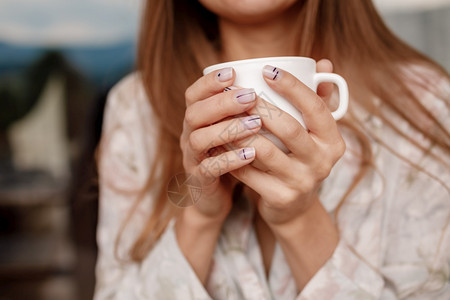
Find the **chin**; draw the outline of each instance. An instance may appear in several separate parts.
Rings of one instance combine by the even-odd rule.
[[[198,0],[207,9],[215,14],[220,18],[228,19],[237,23],[251,23],[260,22],[269,19],[274,16],[284,12],[301,0]]]

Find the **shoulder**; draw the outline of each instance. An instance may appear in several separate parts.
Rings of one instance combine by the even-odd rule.
[[[446,127],[450,126],[449,119],[450,112],[449,108],[450,92],[450,76],[437,69],[430,66],[415,64],[410,64],[400,68],[400,70],[407,86],[420,103],[422,105],[440,122]]]
[[[426,137],[433,136],[444,141],[450,127],[450,78],[448,74],[436,68],[416,64],[412,64],[405,67],[401,70],[407,87],[415,98],[415,101],[404,102],[405,109],[411,112],[413,123],[408,126],[403,126],[404,132],[409,138],[425,148],[427,153],[421,153],[420,158],[427,156],[432,152],[438,151],[439,148]],[[443,153],[439,154],[435,153],[439,158],[450,160],[448,153]],[[425,133],[420,133],[414,129],[414,126],[421,129]],[[417,106],[414,102],[417,101]]]
[[[151,128],[157,120],[156,116],[153,113],[152,108],[142,81],[141,76],[137,71],[126,76],[117,83],[110,91],[107,98],[104,115],[103,131],[108,131],[119,126],[137,126],[144,130],[147,130]]]
[[[134,72],[127,75],[123,78],[112,88],[110,92],[110,96],[116,96],[120,97],[132,95],[137,96],[144,96],[140,94],[144,93],[144,89],[140,73],[138,72]]]
[[[407,95],[398,94],[397,113],[392,112],[390,105],[384,105],[379,108],[386,122],[375,117],[369,126],[370,136],[375,138],[373,145],[374,160],[379,170],[385,170],[384,175],[391,180],[397,182],[397,191],[413,197],[411,185],[420,187],[416,195],[439,191],[439,199],[448,198],[448,184],[450,177],[448,170],[450,163],[450,155],[446,149],[433,142],[432,137],[446,144],[446,136],[450,127],[450,80],[447,74],[432,66],[416,64],[409,64],[399,67],[398,71],[407,89]],[[393,167],[397,163],[399,171],[398,176],[394,176]],[[412,120],[408,123],[401,115],[408,116]],[[406,185],[404,189],[399,188],[402,184]]]
[[[406,64],[399,67],[399,70],[407,82],[413,84],[413,86],[419,87],[432,91],[446,93],[450,93],[450,80],[449,76],[439,69],[430,65],[427,65],[415,63],[409,63],[411,64]]]
[[[140,73],[133,73],[126,76],[112,88],[108,95],[104,113],[101,143],[99,150],[100,157],[99,164],[100,177],[104,179],[108,184],[127,190],[139,190],[142,186],[149,174],[150,168],[155,151],[155,142],[158,132],[156,118],[152,111],[151,106],[142,83]]]
[[[107,101],[105,109],[105,117],[112,111],[120,111],[123,119],[127,112],[131,112],[139,107],[150,108],[149,102],[139,73],[135,72],[129,74],[122,79],[112,88],[108,94]]]
[[[386,88],[391,91],[385,94],[389,95],[390,99],[381,99],[374,96],[372,100],[374,112],[356,105],[356,110],[369,136],[375,136],[377,141],[382,141],[397,151],[404,149],[417,152],[418,158],[422,158],[424,153],[419,148],[427,149],[432,146],[429,137],[442,137],[442,130],[450,127],[450,76],[435,66],[415,63],[398,65],[396,69],[398,77],[401,81],[403,87],[396,87],[393,83]],[[403,153],[405,157],[413,158],[409,154]]]
[[[102,135],[98,150],[99,200],[99,220],[97,234],[99,250],[98,276],[102,277],[100,281],[117,276],[122,266],[115,253],[117,238],[120,234],[120,246],[116,247],[120,257],[127,257],[128,250],[132,246],[153,206],[154,196],[146,185],[156,158],[156,138],[158,134],[158,128],[154,126],[155,120],[145,90],[138,73],[132,73],[121,80],[112,88],[108,95],[104,113]],[[129,212],[133,212],[133,217],[128,221]],[[110,269],[115,272],[109,274]]]

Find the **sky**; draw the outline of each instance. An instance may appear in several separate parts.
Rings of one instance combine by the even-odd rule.
[[[17,44],[27,44],[34,45],[38,44],[53,45],[98,45],[113,44],[121,41],[134,39],[136,35],[142,0],[0,0],[0,41],[6,41]],[[383,11],[387,11],[435,8],[441,5],[450,5],[450,0],[374,0],[375,4]]]
[[[38,44],[53,45],[98,45],[113,44],[121,41],[135,39],[139,17],[141,0],[0,0],[0,41],[6,41],[17,44],[27,44],[34,45]]]

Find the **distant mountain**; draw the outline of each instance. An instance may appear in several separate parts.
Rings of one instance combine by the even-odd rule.
[[[133,68],[135,57],[135,44],[131,41],[127,41],[113,45],[89,47],[90,46],[64,47],[56,47],[48,48],[36,46],[28,46],[14,45],[0,42],[0,78],[4,75],[19,72],[25,68],[31,63],[37,59],[47,51],[54,50],[61,52],[66,59],[79,71],[94,83],[102,87],[108,87]]]
[[[0,42],[0,76],[6,72],[13,71],[25,67],[40,56],[45,50],[44,48],[40,47],[26,46],[22,46],[4,43],[5,42]]]

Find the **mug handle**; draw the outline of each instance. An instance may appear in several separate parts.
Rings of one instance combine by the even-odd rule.
[[[315,73],[313,80],[314,91],[317,92],[317,88],[320,83],[325,82],[330,82],[336,84],[338,88],[339,92],[339,105],[337,109],[331,113],[334,119],[337,120],[341,119],[347,111],[348,107],[349,96],[348,87],[346,82],[343,77],[337,74],[333,73]]]

